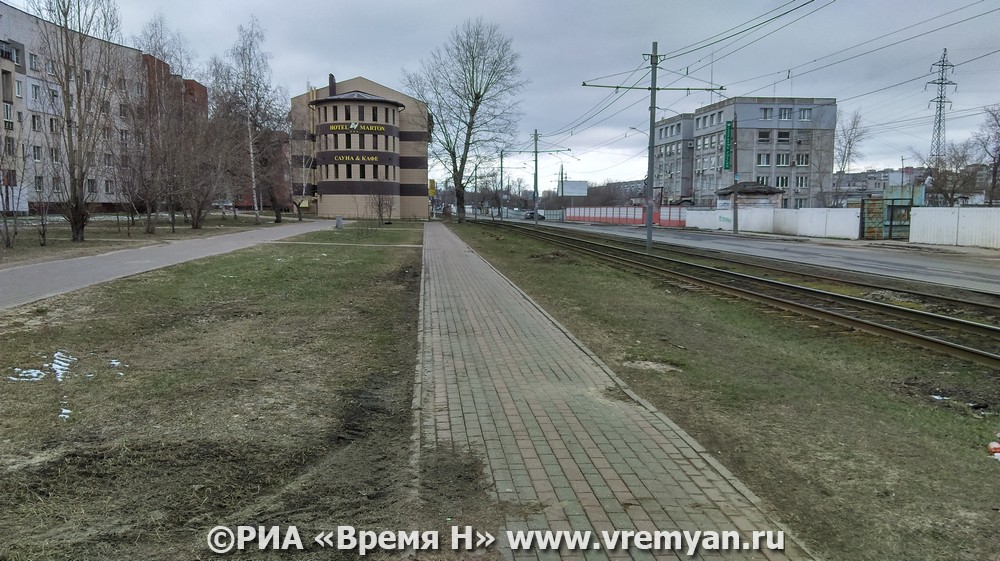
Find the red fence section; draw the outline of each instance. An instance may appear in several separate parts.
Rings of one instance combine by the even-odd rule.
[[[633,206],[625,207],[577,207],[565,209],[565,220],[571,222],[584,222],[629,225],[641,225],[645,223],[645,207]],[[654,216],[659,226],[684,228],[686,224],[686,207],[670,206],[659,207]]]

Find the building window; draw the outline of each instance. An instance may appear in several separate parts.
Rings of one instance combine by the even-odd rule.
[[[771,120],[773,115],[773,108],[760,108],[761,118],[763,120]]]
[[[359,165],[359,179],[366,179],[366,170],[367,166],[363,165]]]
[[[795,198],[794,208],[798,209],[803,208],[807,205],[806,204],[807,199],[805,198]]]
[[[43,176],[37,175],[36,175],[34,179],[34,186],[36,191],[38,192],[42,192],[43,190]]]
[[[111,180],[105,180],[104,185],[104,192],[107,194],[112,194],[113,192],[113,184]]]
[[[29,53],[29,66],[32,71],[41,71],[40,60],[38,55],[33,53]]]
[[[775,161],[776,166],[789,166],[790,155],[786,153],[783,154],[776,154],[776,163]]]
[[[761,185],[765,185],[765,186],[769,184],[769,176],[757,176],[756,178],[756,182]]]
[[[62,182],[60,176],[53,176],[52,181],[52,188],[53,192],[62,192]]]
[[[714,113],[710,115],[710,125],[714,126],[716,123],[716,114]]]
[[[351,114],[350,105],[345,105],[345,115],[344,117],[346,121],[350,121],[351,119]]]
[[[49,91],[51,100],[52,100],[54,104],[57,100],[58,98],[58,92],[56,89],[50,88]]]
[[[127,115],[127,105],[125,104],[120,104],[120,112],[119,110],[120,117],[126,117]]]
[[[771,142],[771,131],[767,130],[759,130],[757,138],[758,142],[767,143]]]
[[[58,132],[59,127],[57,118],[50,118],[50,132],[54,133]]]
[[[809,176],[796,176],[795,186],[798,188],[809,188]]]
[[[787,188],[789,183],[789,176],[776,176],[775,181],[775,187],[782,188]]]
[[[122,129],[119,131],[120,135],[120,141],[122,145],[126,146],[128,145],[129,137],[129,131],[125,129]]]
[[[84,70],[84,77],[85,83],[89,85],[91,83],[92,75],[91,71],[89,70]]]
[[[389,110],[388,108],[384,108],[384,122],[388,122],[389,120]]]
[[[32,100],[37,101],[38,101],[40,97],[40,93],[41,89],[39,85],[35,84],[32,84],[31,87],[32,96]]]
[[[16,155],[16,143],[13,137],[7,136],[4,140],[4,153],[6,156],[13,157]]]
[[[15,93],[16,97],[20,98],[23,97],[23,82],[20,80],[16,80],[15,83]]]
[[[345,166],[346,170],[346,179],[352,179],[352,170],[353,166],[349,164]]]
[[[49,58],[46,62],[46,70],[48,74],[53,75],[55,74],[55,61]]]
[[[104,165],[110,167],[113,165],[113,154],[111,153],[105,153],[104,156]]]
[[[762,153],[757,155],[756,162],[758,166],[770,166],[770,153]]]
[[[807,121],[811,120],[811,108],[803,108],[799,110],[799,121]]]
[[[120,163],[121,167],[125,168],[129,167],[130,163],[130,159],[128,155],[124,154],[120,156]]]
[[[779,120],[792,120],[792,108],[779,108]]]
[[[59,160],[59,149],[56,145],[56,147],[50,147],[50,159],[54,162]]]
[[[791,131],[778,131],[777,136],[777,143],[789,143],[790,139]]]
[[[111,109],[111,104],[110,100],[104,100],[102,103],[101,109],[102,113],[109,114]]]
[[[338,105],[337,107],[336,105],[332,107],[333,113],[333,121],[338,121]]]
[[[42,151],[41,146],[35,144],[32,148],[32,159],[36,162],[41,161],[42,157]]]
[[[796,154],[795,165],[797,166],[809,166],[809,154]]]
[[[87,192],[90,193],[96,194],[97,192],[96,180],[94,179],[88,178],[86,181],[87,188]]]

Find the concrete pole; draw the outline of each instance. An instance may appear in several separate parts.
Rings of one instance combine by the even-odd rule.
[[[647,175],[645,188],[646,208],[645,224],[646,228],[646,248],[647,252],[651,251],[653,232],[653,214],[654,210],[653,195],[654,161],[654,139],[656,111],[657,71],[658,60],[657,51],[657,42],[653,42],[650,60],[651,70],[650,105],[650,118],[647,162]]]

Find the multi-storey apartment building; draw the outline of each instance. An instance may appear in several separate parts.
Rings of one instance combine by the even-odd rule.
[[[292,189],[294,195],[315,203],[315,211],[319,216],[359,218],[372,217],[372,203],[387,201],[392,208],[391,217],[425,218],[429,215],[428,194],[428,147],[431,119],[425,104],[411,97],[361,77],[339,82],[331,75],[327,86],[292,98],[293,129],[292,138]]]
[[[829,98],[730,98],[729,99],[659,121],[654,128],[654,189],[659,189],[664,204],[688,201],[700,206],[714,206],[717,191],[738,181],[751,181],[783,189],[782,206],[792,208],[827,205],[825,199],[832,185],[834,135],[836,123],[836,100]],[[731,129],[731,142],[736,144],[735,156],[726,154],[726,127]]]
[[[0,1],[0,92],[2,96],[4,124],[0,164],[3,210],[22,212],[45,205],[61,205],[67,200],[67,181],[69,162],[72,158],[75,172],[83,171],[85,205],[95,211],[125,204],[119,185],[127,175],[121,171],[132,165],[146,131],[136,130],[135,105],[145,103],[151,89],[166,89],[185,101],[184,105],[200,112],[207,112],[207,90],[203,85],[170,73],[169,65],[136,49],[92,38],[86,44],[99,46],[78,56],[82,69],[46,53],[46,39],[55,37],[57,26]],[[71,148],[81,153],[74,158],[68,153]],[[68,135],[74,135],[73,143],[67,141]]]

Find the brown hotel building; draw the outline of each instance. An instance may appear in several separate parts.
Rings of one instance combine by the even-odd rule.
[[[430,118],[425,105],[416,99],[361,77],[337,83],[331,74],[328,87],[315,89],[292,99],[293,132],[292,141],[292,189],[294,197],[304,197],[311,211],[322,217],[373,218],[372,201],[374,195],[392,197],[393,218],[422,219],[428,218],[428,147]]]

